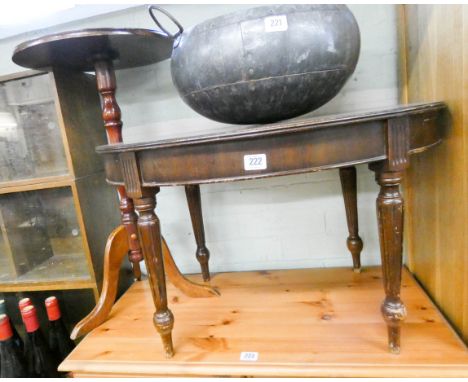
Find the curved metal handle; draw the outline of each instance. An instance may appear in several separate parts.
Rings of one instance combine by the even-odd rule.
[[[182,34],[184,29],[183,28],[179,22],[168,12],[164,9],[158,6],[154,5],[150,5],[148,8],[149,13],[151,17],[158,27],[169,37],[173,39],[175,39]],[[163,27],[156,17],[153,11],[156,10],[162,13],[168,17],[178,28],[179,30],[176,34],[172,34]]]

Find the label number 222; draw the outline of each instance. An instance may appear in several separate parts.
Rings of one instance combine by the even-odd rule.
[[[244,168],[246,171],[253,170],[262,170],[267,168],[267,161],[266,154],[252,154],[250,155],[244,155]]]

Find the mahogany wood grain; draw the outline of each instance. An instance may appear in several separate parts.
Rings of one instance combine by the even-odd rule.
[[[115,72],[113,66],[112,61],[105,59],[94,62],[95,67],[97,87],[102,100],[102,116],[109,143],[113,144],[122,142],[122,130],[121,111],[115,96],[116,84]],[[138,232],[136,224],[137,218],[134,209],[133,202],[127,195],[124,187],[118,187],[118,192],[120,200],[121,219],[127,233],[129,244],[129,259],[132,263],[135,279],[141,280],[141,272],[139,263],[143,258],[140,245],[138,238]]]
[[[86,316],[83,320],[76,324],[70,336],[74,340],[86,334],[101,324],[107,319],[115,300],[117,293],[120,267],[123,260],[129,249],[126,231],[124,226],[119,226],[110,235],[105,249],[104,260],[103,284],[99,300],[92,312]]]
[[[186,296],[195,298],[210,297],[220,296],[220,293],[217,287],[199,283],[195,283],[181,273],[176,264],[172,256],[169,248],[163,236],[162,238],[162,246],[165,272],[169,281],[180,291]]]
[[[380,192],[377,199],[377,212],[382,263],[383,283],[386,296],[381,308],[383,316],[387,324],[389,341],[388,342],[389,349],[391,353],[400,354],[400,343],[401,321],[405,319],[406,315],[406,309],[400,298],[402,258],[403,226],[403,199],[399,191],[399,187],[402,179],[402,173],[386,171],[379,167],[376,171],[376,180],[380,187]]]
[[[191,220],[197,247],[196,253],[196,257],[200,264],[202,273],[203,281],[210,281],[209,263],[210,253],[206,246],[202,210],[201,198],[199,185],[185,185],[185,191],[190,213]]]
[[[389,352],[400,354],[400,344],[401,322],[406,318],[406,308],[400,298],[401,278],[403,247],[403,227],[404,205],[403,198],[400,191],[404,170],[409,166],[410,130],[409,120],[406,115],[388,120],[385,127],[387,160],[370,164],[370,169],[374,171],[376,180],[380,187],[380,191],[376,201],[380,247],[382,262],[383,283],[386,296],[381,307],[382,314],[387,324]]]
[[[172,339],[172,330],[174,323],[174,318],[172,313],[168,307],[164,266],[162,251],[162,243],[159,220],[154,211],[156,204],[156,199],[155,195],[159,192],[158,188],[143,189],[141,197],[135,196],[135,206],[138,213],[138,227],[141,239],[142,249],[146,265],[154,303],[156,310],[153,316],[154,324],[162,339],[165,353],[167,357],[172,357],[174,353]]]
[[[124,226],[118,226],[111,234],[108,239],[105,251],[103,264],[103,284],[101,294],[98,302],[94,309],[83,319],[75,326],[71,334],[71,339],[76,339],[85,335],[107,320],[116,298],[119,280],[119,272],[122,262],[129,250],[126,230]],[[168,278],[174,286],[186,296],[195,298],[200,297],[208,297],[219,296],[220,294],[216,288],[206,285],[195,283],[181,274],[174,261],[164,238],[162,236],[162,247],[165,269]]]
[[[106,172],[109,183],[125,187],[130,196],[141,201],[145,221],[150,222],[142,226],[140,233],[145,232],[145,237],[141,237],[148,261],[159,256],[161,252],[161,239],[157,217],[149,210],[155,206],[150,193],[159,191],[159,185],[206,183],[285,175],[299,172],[324,170],[330,168],[347,168],[356,163],[369,163],[380,186],[377,208],[384,286],[386,297],[382,306],[382,312],[388,328],[388,345],[391,353],[400,353],[400,324],[405,316],[405,308],[400,298],[403,230],[403,200],[399,191],[402,175],[409,164],[409,154],[419,153],[441,142],[447,123],[446,109],[442,102],[418,105],[400,106],[393,109],[309,119],[297,122],[284,122],[272,125],[244,128],[231,132],[138,144],[122,144],[99,147],[98,152],[104,155]],[[173,323],[172,316],[166,306],[164,268],[160,265],[148,269],[157,312],[161,312],[161,322],[156,325],[162,335],[166,355],[172,356],[173,349],[170,335]],[[355,175],[352,170],[343,170],[342,177],[349,211],[356,204]],[[243,166],[244,155],[264,152],[267,165],[265,169],[249,172]],[[352,223],[350,234],[357,234],[357,222],[349,212],[348,219]]]
[[[353,261],[353,270],[358,273],[361,271],[361,266],[360,255],[363,248],[363,242],[359,235],[357,203],[357,191],[356,168],[353,166],[349,167],[344,167],[339,169],[340,178],[346,213],[347,223],[349,235],[347,239],[347,246],[352,255]]]
[[[217,131],[207,134],[145,143],[108,145],[97,148],[98,153],[103,155],[107,179],[109,183],[117,186],[124,185],[123,176],[118,165],[120,153],[129,152],[137,153],[142,186],[146,187],[210,183],[261,178],[286,175],[344,167],[357,164],[374,162],[385,159],[387,155],[385,130],[388,119],[406,115],[410,120],[409,153],[418,153],[440,143],[447,125],[446,106],[442,103],[434,102],[430,103],[395,107],[391,109],[368,111],[276,123],[271,125],[249,126],[242,126],[223,132]],[[243,160],[244,154],[263,153],[267,156],[268,164],[266,169],[253,171],[245,170]]]
[[[89,28],[55,33],[40,37],[21,43],[15,48],[12,59],[17,65],[29,68],[43,70],[49,70],[60,67],[74,71],[85,72],[93,71],[96,57],[104,57],[113,62],[116,69],[125,69],[148,65],[170,58],[173,46],[173,39],[165,34],[156,30],[133,28]]]

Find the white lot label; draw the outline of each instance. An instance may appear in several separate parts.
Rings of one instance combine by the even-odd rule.
[[[277,15],[275,16],[271,16],[267,17],[264,19],[265,25],[265,32],[271,32],[286,31],[288,28],[287,18],[286,15]]]
[[[249,361],[254,362],[258,360],[258,352],[241,352],[240,357],[240,361]]]
[[[253,170],[262,170],[267,168],[267,162],[266,155],[264,154],[253,154],[249,155],[244,155],[244,168],[246,171]]]

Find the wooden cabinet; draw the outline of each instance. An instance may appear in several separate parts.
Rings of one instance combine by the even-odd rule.
[[[58,70],[50,74],[31,71],[8,77],[0,77],[0,297],[6,298],[8,305],[15,305],[20,295],[44,296],[53,293],[48,291],[71,290],[64,294],[64,309],[67,310],[67,301],[75,301],[72,291],[79,290],[81,310],[71,306],[72,317],[68,317],[71,325],[91,310],[98,298],[102,272],[102,258],[107,237],[114,227],[120,224],[118,213],[118,199],[114,189],[105,184],[102,162],[94,150],[95,146],[106,142],[95,79],[93,75]],[[130,277],[124,277],[123,282],[128,282]]]

